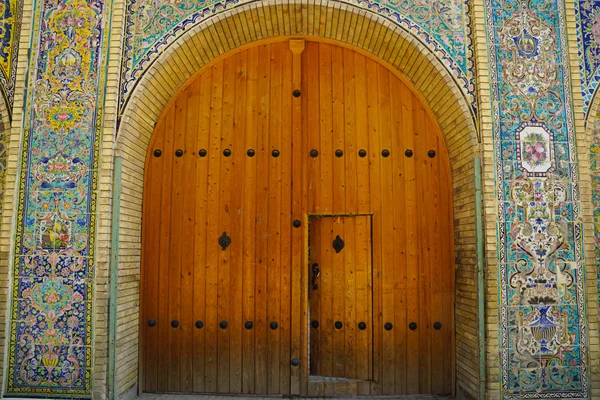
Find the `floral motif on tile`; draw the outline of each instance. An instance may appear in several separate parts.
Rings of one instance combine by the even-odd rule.
[[[16,68],[20,29],[22,18],[22,12],[23,0],[0,0],[0,83],[8,108],[12,110],[12,105],[14,101],[14,89],[16,74],[15,75]]]
[[[576,0],[575,5],[577,32],[578,52],[580,63],[580,71],[582,82],[583,107],[586,118],[589,113],[600,81],[600,0]]]
[[[459,84],[465,96],[469,100],[474,116],[476,113],[476,106],[473,73],[473,61],[468,0],[441,0],[432,2],[428,0],[328,0],[333,2],[344,3],[360,7],[380,15],[414,35],[417,40],[429,48],[442,62]],[[139,78],[158,55],[177,38],[194,26],[222,12],[244,4],[255,2],[257,0],[203,0],[199,1],[181,0],[129,0],[128,5],[120,96],[121,112],[125,106],[129,97]]]
[[[573,120],[565,28],[564,3],[560,0],[486,0],[486,11],[493,104],[493,126],[498,203],[500,344],[502,396],[507,399],[542,398],[588,398],[587,342],[582,244],[579,210],[579,184],[575,150]]]
[[[103,27],[108,25],[109,7],[101,0],[45,0],[35,4],[34,35],[26,107],[21,167],[11,302],[10,348],[8,360],[7,394],[58,395],[72,397],[91,396],[92,336],[92,312],[94,280],[94,257],[97,174],[102,119],[101,106],[104,98],[108,37],[103,35]]]

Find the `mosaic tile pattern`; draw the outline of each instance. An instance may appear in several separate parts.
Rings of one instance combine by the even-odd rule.
[[[476,105],[473,78],[473,65],[468,0],[354,0],[330,0],[358,6],[379,14],[410,32],[430,49],[442,62],[458,82],[472,108],[472,112],[476,115]],[[250,3],[257,0],[201,0],[197,1],[179,0],[130,0],[128,5],[121,85],[121,112],[125,106],[130,94],[141,75],[151,63],[166,47],[190,28],[215,15],[240,5]]]
[[[592,181],[592,201],[594,224],[595,263],[597,272],[598,282],[598,293],[600,293],[600,113],[596,109],[596,120],[593,127],[592,143],[590,149],[590,170]],[[599,301],[599,309],[600,307],[600,299]]]
[[[493,101],[493,125],[497,188],[499,205],[498,214],[500,302],[500,339],[502,390],[505,399],[588,397],[587,347],[581,226],[579,222],[579,184],[576,160],[570,83],[565,30],[564,2],[560,0],[486,0],[486,11]]]
[[[109,11],[103,0],[43,0],[35,3],[34,34],[26,107],[14,258],[7,388],[7,394],[47,394],[74,397],[91,395],[92,339],[92,302],[94,283],[94,253],[97,173],[102,118],[101,107],[104,97],[106,62],[103,52],[108,48],[108,38],[102,34]]]
[[[582,82],[583,108],[587,118],[593,100],[600,81],[600,0],[575,0],[575,6],[577,30],[578,53],[580,61],[580,70]]]
[[[0,0],[0,85],[10,113],[14,100],[14,90],[16,74],[17,56],[18,50],[20,29],[22,18],[22,12],[23,0]]]

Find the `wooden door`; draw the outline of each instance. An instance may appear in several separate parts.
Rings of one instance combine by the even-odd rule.
[[[372,364],[373,356],[372,337],[373,329],[371,246],[371,216],[334,216],[310,218],[310,302],[309,306],[310,326],[310,376],[335,377],[360,380],[372,380]]]
[[[323,395],[340,393],[375,395],[415,393],[451,394],[454,368],[454,298],[452,198],[449,161],[439,129],[420,100],[399,77],[380,63],[347,47],[296,39],[260,43],[237,51],[210,64],[169,103],[157,124],[147,156],[143,199],[140,382],[143,391]],[[326,225],[343,234],[347,248],[332,258],[343,257],[344,262],[328,263],[328,255],[314,253],[325,241]],[[322,257],[319,289],[325,294],[317,301],[311,289],[310,257]],[[308,319],[321,309],[324,313],[327,336],[315,336]],[[351,379],[327,384],[311,378],[318,375]],[[342,322],[344,328],[331,331],[329,319]],[[363,332],[357,325],[364,319],[367,325]],[[334,361],[330,356],[349,352]]]

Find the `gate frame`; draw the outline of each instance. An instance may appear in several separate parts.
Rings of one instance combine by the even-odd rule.
[[[219,60],[243,49],[265,43],[296,38],[325,42],[349,48],[375,60],[398,76],[419,98],[442,133],[451,164],[455,237],[455,330],[455,384],[457,391],[479,398],[480,381],[482,364],[497,348],[497,341],[489,341],[486,350],[479,351],[477,337],[481,333],[473,320],[483,319],[483,311],[471,294],[477,291],[477,270],[476,221],[484,221],[476,216],[475,197],[475,159],[480,157],[482,146],[477,135],[477,128],[467,99],[442,62],[414,35],[380,16],[358,7],[349,5],[315,4],[306,0],[296,0],[289,4],[264,0],[248,5],[242,5],[197,24],[176,39],[147,69],[132,92],[130,99],[120,119],[117,138],[113,142],[114,162],[122,162],[123,170],[119,175],[103,174],[101,184],[121,183],[122,195],[113,208],[113,220],[103,224],[113,227],[113,235],[118,237],[119,249],[111,259],[111,269],[117,270],[120,282],[113,282],[118,301],[114,303],[116,323],[110,327],[115,333],[110,347],[119,345],[119,350],[108,363],[113,376],[108,378],[115,397],[132,389],[139,381],[141,362],[135,367],[131,367],[131,355],[136,352],[139,360],[139,324],[132,324],[131,313],[117,313],[118,304],[128,295],[138,303],[135,321],[139,321],[139,294],[141,249],[142,199],[146,154],[154,127],[162,112],[197,75]],[[243,37],[233,37],[229,26],[239,24],[271,27],[270,31],[263,33],[245,30]],[[336,32],[331,29],[332,20],[343,17],[356,23]],[[488,243],[495,243],[495,230],[486,231],[480,225]],[[309,14],[320,15],[311,27],[305,21],[307,9]],[[487,283],[487,295],[494,299],[497,288]],[[492,319],[486,325],[488,333],[495,330]],[[127,330],[127,339],[118,336],[123,330]],[[284,17],[283,24],[276,20],[282,12]],[[117,382],[116,376],[130,376]],[[137,281],[138,291],[131,290]],[[110,220],[111,216],[98,216]],[[478,359],[485,352],[486,356]]]

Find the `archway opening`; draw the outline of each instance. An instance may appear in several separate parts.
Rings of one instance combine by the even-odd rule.
[[[453,394],[455,363],[453,212],[451,169],[443,136],[428,107],[399,75],[375,59],[346,46],[315,40],[278,38],[235,50],[205,66],[169,103],[158,122],[147,151],[143,202],[140,354],[142,390],[153,392],[202,392],[311,395]]]

